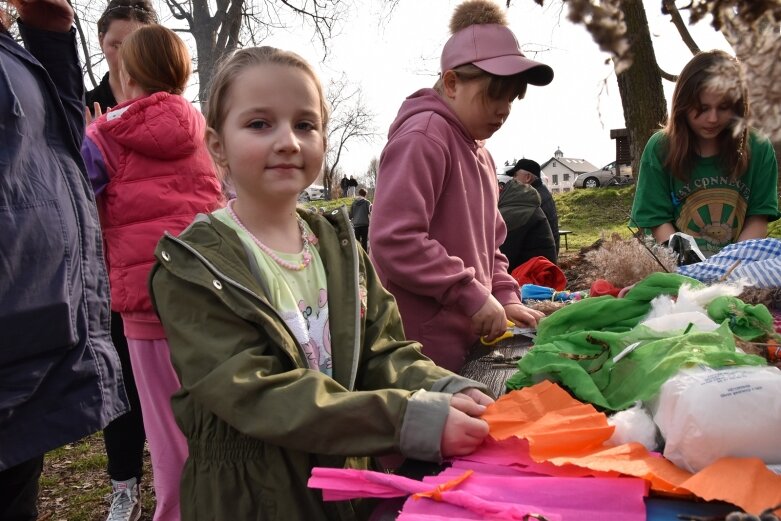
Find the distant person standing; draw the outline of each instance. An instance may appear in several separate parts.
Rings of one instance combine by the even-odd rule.
[[[360,242],[364,250],[368,253],[368,231],[372,206],[370,202],[365,198],[367,194],[366,190],[362,188],[358,190],[358,197],[352,203],[349,212],[349,216],[353,226],[356,239]]]
[[[340,183],[339,187],[340,185],[341,193],[342,197],[347,197],[349,188],[349,182],[346,176],[342,176]]]
[[[536,189],[540,196],[541,202],[541,207],[548,220],[555,242],[557,256],[560,249],[560,240],[557,209],[554,201],[550,192],[541,180],[541,169],[539,164],[532,160],[524,158],[518,161],[514,167],[506,173],[524,184],[528,184]]]
[[[348,181],[348,196],[353,197],[355,197],[358,185],[358,181],[351,175]]]

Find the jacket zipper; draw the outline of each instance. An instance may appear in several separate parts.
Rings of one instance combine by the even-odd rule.
[[[354,320],[354,336],[353,357],[349,383],[348,388],[352,392],[355,388],[355,383],[357,378],[358,360],[360,352],[360,332],[361,328],[360,305],[360,289],[359,284],[358,253],[356,241],[350,227],[348,232],[353,260],[353,273],[355,297]],[[349,226],[349,219],[346,207],[342,205],[341,212]]]
[[[173,236],[169,232],[165,232],[165,236],[184,247],[189,251],[217,276],[221,277],[223,281],[228,283],[246,293],[257,300],[260,304],[278,319],[294,343],[303,362],[307,359],[302,347],[286,323],[275,309],[266,302],[252,290],[234,280],[223,273],[204,257],[196,250],[186,243]],[[291,357],[294,366],[298,365]]]

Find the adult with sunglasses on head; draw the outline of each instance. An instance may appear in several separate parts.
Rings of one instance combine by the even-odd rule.
[[[0,122],[0,230],[0,315],[0,520],[36,520],[38,485],[46,452],[97,431],[128,410],[117,356],[109,337],[108,285],[96,208],[79,149],[84,135],[82,70],[79,63],[72,9],[66,0],[9,0],[19,16],[18,27],[26,50],[9,34],[10,16],[0,7]]]

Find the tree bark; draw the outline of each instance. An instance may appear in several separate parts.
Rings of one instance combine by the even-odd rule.
[[[629,134],[633,173],[636,178],[639,171],[639,161],[646,143],[653,132],[660,128],[667,118],[666,103],[662,86],[662,80],[652,43],[646,14],[641,0],[624,0],[621,7],[627,27],[627,33],[633,57],[633,64],[617,76],[617,80],[626,124]]]

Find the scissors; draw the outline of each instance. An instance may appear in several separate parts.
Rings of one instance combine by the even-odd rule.
[[[488,346],[493,345],[502,340],[518,335],[524,336],[530,338],[534,338],[536,335],[536,328],[528,327],[522,327],[516,326],[513,322],[508,320],[506,326],[506,331],[501,336],[489,342],[485,337],[481,337],[481,343]]]

